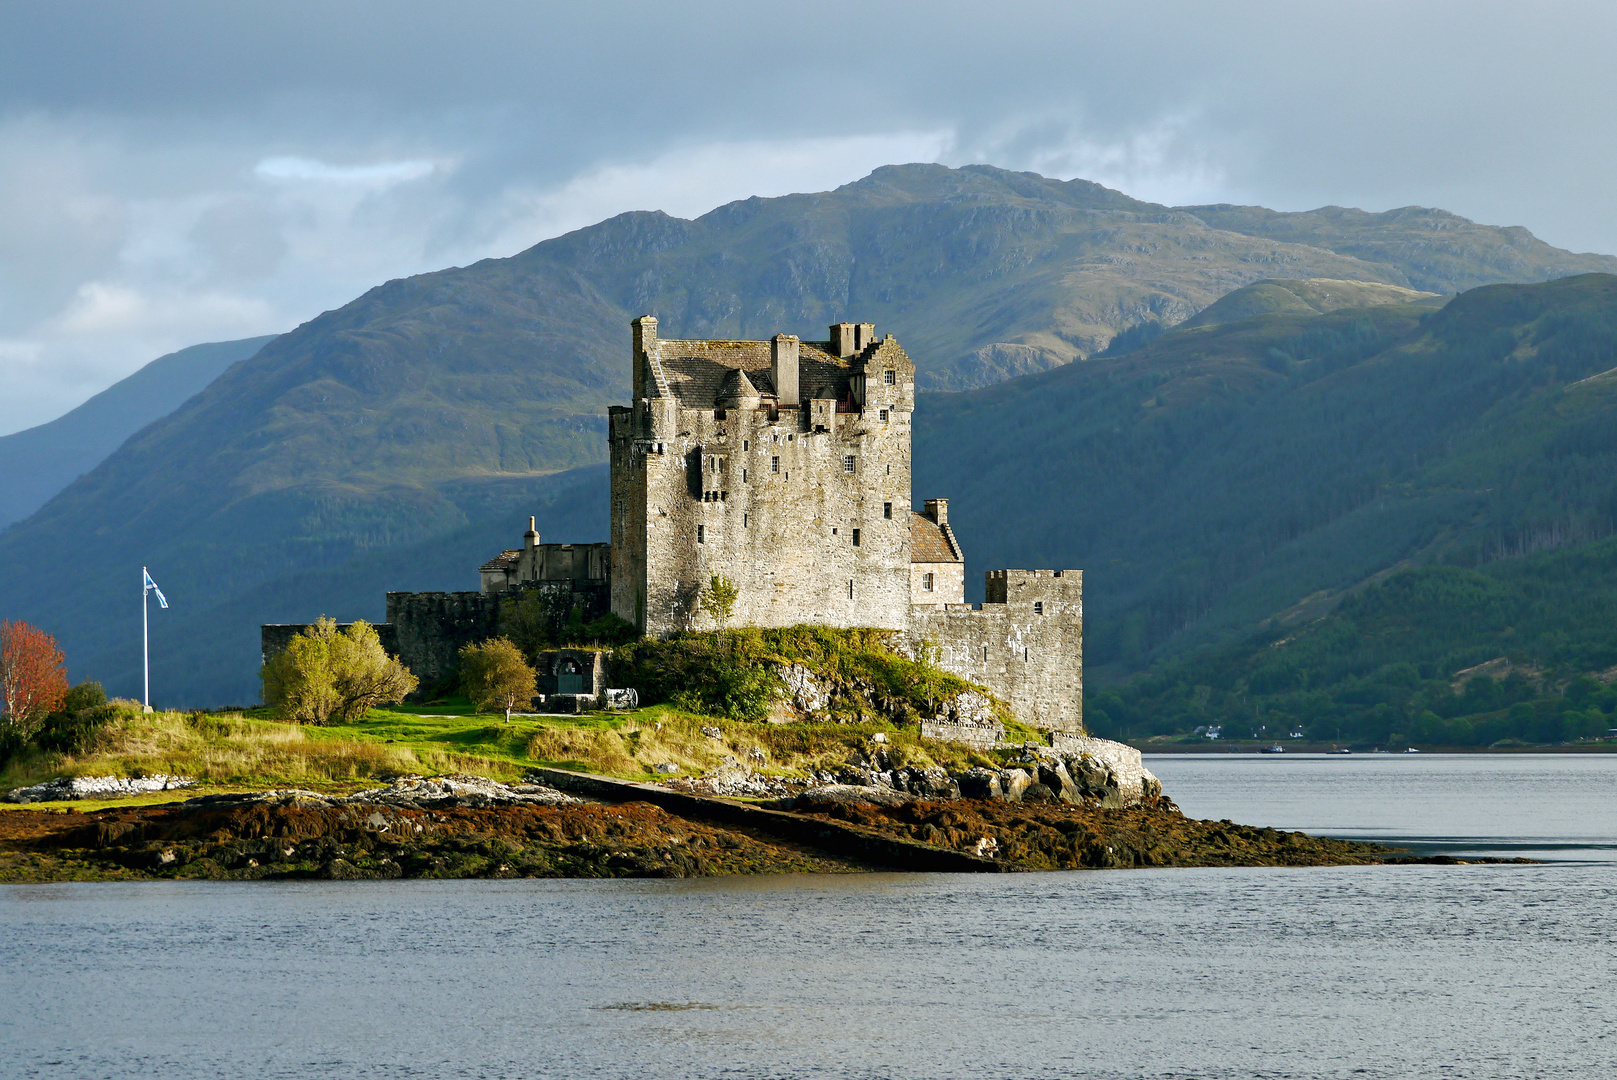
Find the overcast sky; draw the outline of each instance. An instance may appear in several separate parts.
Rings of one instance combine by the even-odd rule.
[[[1523,225],[1560,247],[1616,254],[1617,4],[1588,2],[1078,3],[611,3],[65,2],[0,5],[0,434],[47,421],[160,354],[189,344],[283,331],[389,278],[516,252],[542,239],[633,208],[694,216],[730,199],[831,188],[891,162],[988,163],[1066,178],[1081,176],[1156,202],[1253,202],[1277,208],[1439,206],[1492,225]]]

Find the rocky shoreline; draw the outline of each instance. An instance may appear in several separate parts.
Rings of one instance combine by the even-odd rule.
[[[1154,794],[1129,807],[1103,805],[1105,796],[1078,795],[1082,782],[1067,765],[1044,764],[1051,776],[1012,778],[1013,793],[982,797],[935,797],[883,785],[834,784],[812,787],[776,802],[789,813],[754,810],[742,817],[733,801],[685,795],[677,813],[626,793],[613,802],[593,801],[538,782],[508,785],[477,777],[405,778],[389,786],[340,798],[301,790],[205,796],[177,804],[67,812],[18,809],[0,812],[0,882],[203,878],[208,880],[561,877],[674,877],[791,872],[855,872],[894,866],[892,859],[862,857],[872,851],[934,851],[987,870],[1030,870],[1172,866],[1301,866],[1382,863],[1398,856],[1386,847],[1185,818],[1170,801]],[[793,840],[770,820],[820,827],[813,842]],[[887,839],[887,848],[842,844],[837,837]]]

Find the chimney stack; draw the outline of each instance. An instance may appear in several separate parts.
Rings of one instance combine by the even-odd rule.
[[[924,515],[932,520],[940,526],[947,525],[947,499],[929,499],[924,501]]]
[[[771,340],[772,378],[779,406],[797,406],[801,401],[799,385],[799,339],[794,335],[778,334]]]
[[[875,326],[871,323],[861,323],[855,325],[855,333],[854,348],[855,352],[862,352],[876,341]]]
[[[633,342],[632,347],[632,382],[634,398],[637,402],[647,396],[645,381],[647,356],[656,353],[658,319],[653,316],[645,315],[631,321]]]
[[[527,550],[532,550],[537,548],[540,539],[539,534],[536,530],[536,518],[530,515],[530,521],[528,529],[524,536],[524,545]]]
[[[857,351],[856,342],[856,331],[855,324],[845,322],[831,325],[829,329],[830,345],[830,350],[834,355],[843,358],[853,355]]]

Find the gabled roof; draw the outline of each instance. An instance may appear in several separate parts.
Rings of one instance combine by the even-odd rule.
[[[666,339],[658,342],[658,359],[670,390],[684,407],[712,409],[735,382],[739,370],[761,395],[775,395],[770,341],[709,341]],[[829,342],[800,342],[799,347],[799,389],[802,399],[818,398],[843,399],[849,396],[854,357],[840,358],[828,352]]]
[[[963,562],[963,557],[953,540],[952,533],[921,513],[912,510],[911,523],[911,563]]]
[[[522,549],[508,549],[480,567],[480,572],[502,572],[515,567],[522,554]]]

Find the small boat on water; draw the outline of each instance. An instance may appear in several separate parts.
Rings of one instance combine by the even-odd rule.
[[[1270,754],[1279,754],[1285,752],[1285,747],[1278,743],[1260,749],[1259,753]]]
[[[1405,749],[1404,753],[1409,754],[1417,754],[1423,751],[1413,747]]]
[[[1338,748],[1333,744],[1332,748],[1324,752],[1329,755],[1350,755],[1354,752],[1349,748]]]

